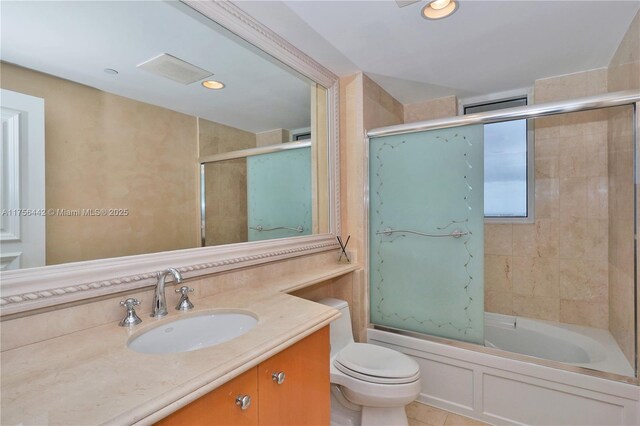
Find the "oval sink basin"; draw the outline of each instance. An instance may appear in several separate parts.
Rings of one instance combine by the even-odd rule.
[[[256,325],[258,319],[253,315],[248,313],[236,311],[232,312],[211,312],[179,319],[163,324],[134,337],[127,344],[128,348],[136,352],[156,354],[165,353],[176,353],[192,351],[229,341],[246,333]]]

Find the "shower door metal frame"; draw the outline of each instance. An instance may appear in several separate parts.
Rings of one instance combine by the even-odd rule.
[[[364,168],[364,225],[363,223],[365,253],[364,257],[365,307],[368,328],[376,329],[488,354],[597,377],[636,385],[640,385],[638,362],[638,270],[639,266],[638,233],[639,218],[638,205],[638,187],[640,183],[640,91],[630,90],[579,98],[567,101],[552,102],[440,119],[383,127],[365,131]],[[369,143],[371,138],[412,133],[423,131],[450,128],[476,124],[486,124],[525,119],[533,119],[548,116],[615,107],[630,106],[633,111],[634,171],[634,207],[635,211],[634,234],[634,320],[635,327],[634,338],[635,361],[633,366],[636,376],[630,377],[572,365],[488,347],[477,344],[460,341],[378,325],[370,322],[370,292],[369,253],[370,249],[369,232],[369,204],[370,200],[369,175]]]

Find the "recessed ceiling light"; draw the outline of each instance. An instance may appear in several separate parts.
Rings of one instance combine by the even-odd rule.
[[[224,88],[226,86],[222,83],[217,81],[211,80],[207,80],[202,82],[202,84],[205,88],[210,89],[216,90]]]
[[[116,75],[120,73],[117,70],[109,68],[105,68],[103,71],[108,74],[111,75]]]
[[[458,3],[454,0],[433,0],[428,3],[421,11],[422,16],[427,19],[434,20],[441,19],[451,15],[458,9]]]

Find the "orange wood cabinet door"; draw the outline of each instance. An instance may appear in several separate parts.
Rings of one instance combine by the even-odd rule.
[[[329,358],[330,354],[329,337],[329,327],[327,326],[260,364],[258,368],[258,385],[259,389],[258,402],[259,422],[261,426],[291,426],[320,425],[327,426],[330,422],[330,381]],[[284,373],[284,379],[281,384],[274,380],[273,374]]]
[[[168,426],[189,426],[193,425],[212,426],[225,426],[230,425],[239,426],[252,425],[258,425],[258,399],[257,376],[257,367],[255,367],[177,411],[160,421],[155,425]],[[251,398],[251,404],[243,411],[236,403],[236,397],[248,394]]]

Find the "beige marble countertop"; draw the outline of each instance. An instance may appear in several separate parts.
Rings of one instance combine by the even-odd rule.
[[[340,315],[335,309],[283,293],[353,271],[357,267],[347,266],[313,277],[300,275],[300,279],[277,283],[262,283],[256,288],[229,291],[195,301],[196,308],[189,312],[170,311],[167,317],[157,320],[143,317],[143,323],[131,330],[114,324],[107,324],[2,352],[1,425],[21,424],[30,425],[151,424],[219,386],[329,323]],[[253,312],[258,318],[258,324],[247,333],[226,343],[190,352],[171,354],[141,354],[128,349],[126,344],[132,335],[187,315],[192,315],[216,309],[241,309]]]

